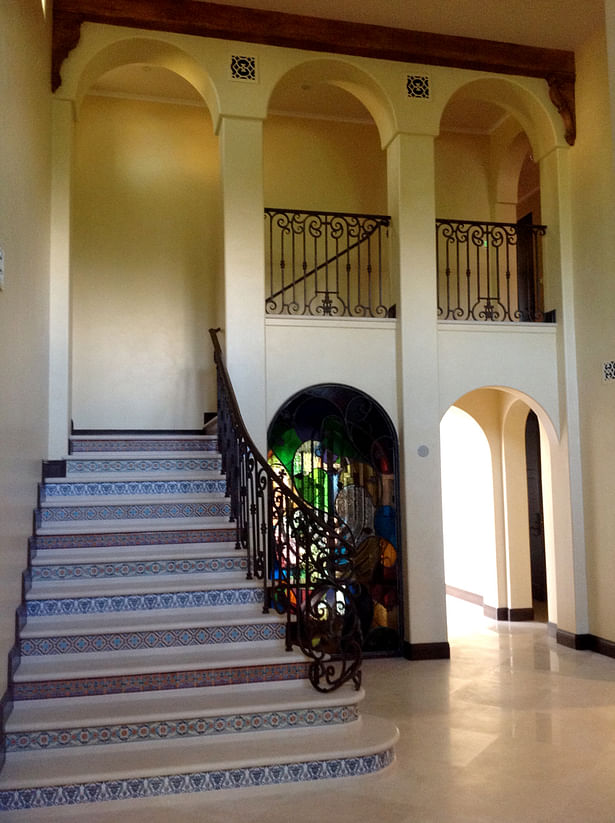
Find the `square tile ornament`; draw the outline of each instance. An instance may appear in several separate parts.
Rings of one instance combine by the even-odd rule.
[[[419,99],[430,100],[430,79],[428,75],[407,75],[407,81],[406,85],[408,98]]]
[[[256,83],[257,81],[257,68],[256,57],[252,56],[238,55],[232,55],[230,67],[231,80]]]

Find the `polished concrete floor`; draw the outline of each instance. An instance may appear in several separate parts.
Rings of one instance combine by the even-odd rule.
[[[151,801],[132,801],[0,815],[0,821],[129,821],[133,823],[236,823],[276,823],[280,821],[326,821],[330,823],[559,823],[615,823],[615,661],[589,652],[577,652],[555,644],[544,623],[496,623],[483,619],[479,608],[448,598],[452,661],[407,662],[396,658],[365,663],[364,680],[368,696],[362,710],[395,720],[401,733],[396,762],[384,772],[364,778],[203,794]]]

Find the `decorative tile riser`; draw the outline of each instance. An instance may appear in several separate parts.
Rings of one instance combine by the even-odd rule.
[[[7,752],[15,751],[64,749],[73,747],[179,739],[258,731],[287,730],[346,724],[358,719],[358,707],[341,705],[324,708],[300,708],[288,710],[200,717],[100,726],[90,726],[82,728],[40,730],[6,734]]]
[[[190,471],[221,471],[221,459],[217,457],[205,457],[201,458],[146,458],[132,459],[128,458],[108,459],[67,459],[67,475],[91,473],[98,473],[131,472],[145,474],[152,472]]]
[[[234,588],[199,591],[169,592],[88,597],[29,600],[25,603],[27,617],[39,617],[63,615],[83,615],[88,614],[145,611],[167,609],[196,608],[216,606],[240,606],[263,602],[264,596],[262,588]]]
[[[22,700],[88,696],[197,688],[230,685],[307,679],[310,662],[302,662],[267,664],[260,666],[242,666],[213,669],[167,672],[145,673],[72,679],[23,682],[14,682],[13,687],[13,700]]]
[[[39,527],[54,523],[105,522],[116,520],[133,520],[144,519],[148,520],[209,517],[226,518],[230,517],[230,505],[225,501],[214,501],[212,502],[186,503],[119,504],[115,505],[101,505],[58,507],[40,509],[37,513],[37,523]]]
[[[94,453],[148,452],[178,452],[217,451],[218,446],[215,438],[207,440],[187,439],[143,439],[137,440],[128,438],[106,439],[87,439],[71,438],[70,445],[71,454]]]
[[[127,561],[119,562],[34,566],[31,570],[31,578],[33,582],[55,580],[59,581],[89,579],[99,579],[117,577],[124,579],[134,577],[138,578],[161,575],[184,575],[210,573],[237,572],[246,571],[247,562],[243,556],[233,557],[145,561]]]
[[[184,494],[206,494],[219,493],[224,494],[226,490],[226,481],[225,478],[194,480],[117,481],[89,482],[45,483],[40,487],[41,502],[52,500],[83,496],[87,497],[106,496],[148,495],[169,494],[173,495]]]
[[[19,645],[22,657],[49,655],[130,651],[149,649],[186,647],[190,646],[249,642],[281,639],[285,638],[285,624],[276,621],[271,623],[228,625],[174,629],[120,632],[27,638],[22,638]]]
[[[199,543],[234,542],[236,538],[236,529],[231,526],[227,528],[131,532],[45,535],[39,535],[32,539],[31,544],[32,550],[37,553],[46,549],[62,549],[124,547],[151,545],[173,545]]]
[[[382,770],[394,761],[394,752],[392,748],[379,753],[357,757],[340,758],[324,760],[310,760],[288,764],[278,764],[170,775],[90,782],[89,783],[27,789],[0,792],[0,810],[12,810],[59,806],[102,801],[159,797],[215,790],[285,784],[306,781],[366,775]]]

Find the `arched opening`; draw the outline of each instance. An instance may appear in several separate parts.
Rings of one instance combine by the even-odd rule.
[[[390,282],[385,223],[371,217],[387,215],[386,156],[382,149],[383,105],[372,80],[350,65],[334,60],[315,60],[300,65],[286,73],[276,85],[269,100],[268,115],[264,125],[264,184],[265,206],[271,218],[267,224],[267,313],[272,314],[360,316],[386,317],[394,301]]]
[[[72,360],[72,416],[77,428],[142,429],[200,429],[205,411],[215,410],[215,375],[207,344],[207,328],[218,325],[218,282],[222,256],[218,143],[209,110],[194,85],[153,58],[148,62],[135,43],[135,55],[145,58],[136,62],[130,59],[130,44],[125,46],[124,63],[93,77],[81,100],[75,131],[72,196],[71,278]]]
[[[443,111],[440,134],[436,141],[436,188],[437,216],[445,222],[439,233],[439,310],[441,319],[505,319],[524,322],[543,320],[545,316],[541,230],[540,170],[533,145],[542,145],[546,124],[517,90],[512,95],[506,85],[477,82],[464,87],[451,97]]]
[[[546,622],[550,615],[547,601],[554,603],[556,594],[547,583],[555,580],[555,548],[551,535],[545,536],[545,521],[552,517],[553,495],[548,473],[543,482],[541,464],[550,464],[550,453],[544,451],[549,438],[530,399],[504,388],[485,388],[475,390],[458,399],[441,420],[441,441],[443,524],[447,594],[480,607],[486,617],[499,620],[535,620]],[[456,630],[451,612],[449,608],[449,629],[454,637]]]
[[[393,654],[400,652],[403,636],[400,519],[398,508],[398,441],[392,422],[380,405],[363,392],[343,385],[325,384],[304,389],[286,401],[273,418],[269,427],[268,448],[270,464],[287,478],[290,487],[324,518],[335,514],[345,523],[357,547],[355,559],[355,576],[361,586],[357,601],[363,633],[364,653]]]

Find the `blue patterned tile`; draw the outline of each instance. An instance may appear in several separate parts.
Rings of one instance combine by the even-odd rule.
[[[316,761],[312,760],[288,764],[273,764],[261,766],[116,780],[108,780],[63,786],[8,790],[0,792],[0,810],[11,810],[59,806],[111,800],[169,796],[193,792],[212,791],[223,789],[272,785],[372,774],[385,768],[394,761],[394,749],[387,749],[381,752],[367,756]]]
[[[152,472],[221,471],[221,457],[203,457],[196,458],[163,458],[145,457],[139,458],[93,459],[68,458],[67,463],[67,474],[108,473],[118,472],[147,474]]]
[[[88,579],[143,577],[162,575],[183,575],[246,571],[247,567],[247,560],[238,553],[236,557],[218,557],[191,559],[165,559],[150,561],[115,561],[104,563],[59,564],[44,566],[34,566],[31,570],[31,581],[67,580]]]
[[[184,608],[200,608],[210,606],[239,606],[264,602],[264,593],[262,587],[236,587],[238,588],[223,589],[119,595],[105,595],[89,597],[31,599],[26,604],[28,617],[40,617],[61,615],[143,611]]]
[[[22,638],[19,645],[22,656],[57,655],[66,654],[107,652],[202,645],[209,644],[220,644],[281,639],[285,638],[285,624],[277,620],[268,623],[210,626],[189,628],[91,634]]]
[[[340,725],[358,720],[358,706],[337,705],[325,708],[298,708],[294,710],[283,710],[211,716],[201,716],[178,719],[147,721],[110,725],[14,732],[7,732],[6,739],[7,751],[43,750],[62,749],[87,745],[101,745],[159,740],[184,739],[193,737],[212,736],[260,731],[285,730]]]
[[[72,523],[84,521],[93,522],[119,520],[182,518],[192,518],[207,517],[226,518],[230,517],[230,504],[225,500],[199,502],[128,504],[73,506],[64,506],[41,508],[38,513],[38,522],[43,526],[52,523]]]
[[[174,495],[189,494],[193,495],[219,493],[224,494],[226,490],[226,478],[216,478],[214,479],[165,480],[104,481],[86,482],[47,482],[41,485],[41,502],[51,500],[82,496],[101,496],[162,495],[167,494]]]
[[[216,451],[218,447],[216,439],[168,438],[164,439],[154,438],[143,438],[137,440],[133,438],[95,439],[97,438],[85,439],[74,437],[71,441],[71,453],[91,453],[151,452],[179,452]]]

